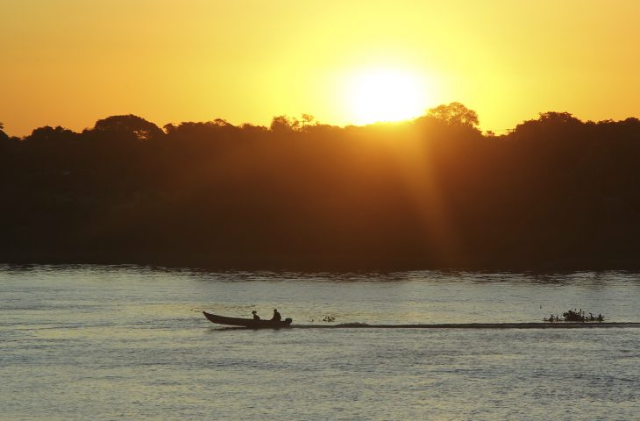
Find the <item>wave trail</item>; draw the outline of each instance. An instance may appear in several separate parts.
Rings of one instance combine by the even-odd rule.
[[[353,329],[357,328],[370,329],[572,329],[595,328],[640,328],[640,322],[606,322],[600,323],[564,322],[550,323],[537,322],[533,323],[448,323],[426,324],[377,324],[355,323],[347,323],[332,325],[310,325],[294,324],[289,327],[293,329]]]

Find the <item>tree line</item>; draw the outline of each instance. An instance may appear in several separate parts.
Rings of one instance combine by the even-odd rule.
[[[400,123],[340,127],[318,123],[311,115],[274,117],[269,127],[247,124],[237,126],[221,119],[158,126],[136,115],[113,116],[97,121],[93,127],[78,133],[61,127],[40,127],[24,138],[8,137],[0,125],[0,186],[3,202],[0,212],[0,261],[28,263],[131,263],[245,269],[376,270],[449,268],[507,270],[624,269],[640,268],[640,165],[640,120],[584,122],[565,112],[547,112],[520,124],[507,134],[481,133],[477,114],[458,102],[430,109],[423,117]]]

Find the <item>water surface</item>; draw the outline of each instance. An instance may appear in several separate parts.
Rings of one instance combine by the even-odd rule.
[[[364,322],[374,324],[505,322],[535,322],[573,307],[604,314],[609,322],[640,322],[640,277],[633,273],[613,272],[546,275],[473,273],[414,272],[383,274],[216,273],[129,267],[80,266],[76,267],[2,267],[0,271],[0,418],[9,420],[132,419],[309,420],[512,419],[535,420],[562,419],[635,419],[640,411],[640,342],[638,329],[523,330],[461,329],[301,329],[256,331],[218,328],[202,317],[201,310],[232,316],[249,316],[254,309],[266,318],[275,307],[299,324],[323,326],[328,315],[338,323]]]

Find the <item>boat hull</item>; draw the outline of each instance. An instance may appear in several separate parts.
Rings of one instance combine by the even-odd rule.
[[[288,318],[282,321],[264,320],[255,320],[247,318],[236,318],[216,315],[209,313],[203,311],[204,316],[213,323],[229,326],[237,326],[255,329],[271,329],[286,328],[291,326],[292,320]]]

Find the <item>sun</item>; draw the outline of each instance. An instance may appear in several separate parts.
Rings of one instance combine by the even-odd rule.
[[[395,122],[415,118],[423,114],[426,108],[426,96],[424,82],[420,77],[409,72],[390,69],[377,69],[355,73],[350,80],[347,89],[347,100],[352,122],[356,124],[369,124],[377,122]]]

